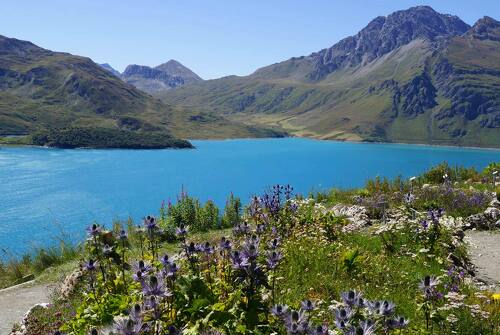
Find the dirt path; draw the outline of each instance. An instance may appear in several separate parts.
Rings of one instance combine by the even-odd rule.
[[[40,284],[33,281],[1,290],[0,291],[0,335],[8,335],[10,332],[14,323],[20,322],[24,314],[34,305],[40,303],[46,303],[50,301],[51,286],[47,284]]]
[[[475,265],[478,279],[490,285],[494,285],[497,292],[500,291],[500,231],[467,231],[466,236],[467,240],[470,244],[469,252],[471,257],[471,261]]]

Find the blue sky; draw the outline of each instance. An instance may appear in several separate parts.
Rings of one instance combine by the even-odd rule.
[[[342,38],[354,34],[375,17],[420,4],[430,5],[439,12],[457,15],[470,25],[485,14],[500,20],[500,0],[438,0],[425,2],[405,0],[340,1],[336,0],[245,0],[210,1],[206,0],[143,0],[139,1],[125,0],[2,0],[2,13],[0,21],[0,35],[28,40],[48,49],[87,56],[100,63],[107,62],[121,71],[129,64],[157,65],[170,59],[176,59],[192,69],[207,80],[231,74],[246,75],[261,67],[296,56],[306,55],[332,45]]]

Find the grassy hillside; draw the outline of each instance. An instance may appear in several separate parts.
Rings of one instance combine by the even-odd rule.
[[[113,130],[106,132],[110,143],[118,143],[123,136],[112,136],[124,132],[132,132],[128,138],[143,138],[144,143],[148,141],[145,137],[153,133],[157,136],[170,137],[198,138],[245,137],[274,136],[274,131],[246,126],[219,116],[214,116],[185,109],[172,107],[122,81],[87,58],[45,50],[25,41],[21,41],[0,36],[0,136],[13,135],[28,135],[27,139],[19,138],[19,144],[31,141],[29,136],[37,132],[70,128],[82,128],[93,130],[103,128]],[[103,140],[98,146],[106,146],[106,137],[94,136]],[[11,138],[7,142],[16,142],[16,138]]]
[[[500,30],[498,21],[489,18],[486,23],[480,20],[470,31],[461,36],[447,36],[437,40],[418,38],[371,59],[347,64],[342,63],[322,74],[320,79],[314,79],[310,76],[317,72],[318,53],[305,57],[299,57],[265,67],[246,77],[233,76],[197,83],[158,95],[163,101],[196,110],[208,112],[251,125],[276,126],[294,135],[326,139],[368,141],[380,141],[499,147],[500,109]],[[488,35],[482,35],[484,24],[495,28],[488,29]],[[335,53],[343,41],[331,48],[335,60]]]

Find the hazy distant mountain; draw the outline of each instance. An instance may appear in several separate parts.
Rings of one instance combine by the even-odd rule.
[[[140,90],[153,94],[160,93],[183,85],[203,81],[200,77],[192,71],[175,60],[172,60],[153,68],[141,65],[129,65],[125,70],[121,76],[123,80],[133,85]]]
[[[109,64],[107,63],[103,63],[105,64],[97,64],[99,65],[104,69],[108,71],[114,75],[120,78],[121,77],[121,73],[115,69]]]
[[[330,47],[303,57],[297,57],[259,69],[254,74],[244,77],[232,76],[198,83],[159,94],[168,103],[182,104],[253,125],[275,125],[296,135],[327,139],[373,141],[394,141],[461,145],[500,146],[500,23],[493,18],[485,17],[471,27],[457,17],[438,13],[428,6],[419,6],[376,18],[357,34],[344,39]]]
[[[172,76],[175,76],[183,78],[185,84],[188,84],[196,82],[202,81],[203,79],[191,70],[183,65],[177,61],[172,59],[167,62],[155,67],[155,69],[162,71]]]
[[[251,127],[207,113],[194,112],[166,105],[158,100],[128,84],[101,67],[88,58],[43,49],[29,42],[0,36],[0,135],[36,135],[38,144],[47,143],[69,145],[113,146],[146,147],[185,146],[190,143],[174,138],[179,137],[199,138],[204,137],[272,136],[274,132],[256,127]]]

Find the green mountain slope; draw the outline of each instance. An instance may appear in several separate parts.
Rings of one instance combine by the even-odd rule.
[[[174,140],[178,137],[187,138],[212,137],[240,137],[273,136],[280,133],[261,128],[248,126],[237,122],[228,120],[223,117],[170,106],[124,82],[87,58],[46,50],[28,42],[0,36],[0,136],[25,135],[37,134],[38,139],[47,139],[49,132],[52,140],[46,143],[60,145],[58,140],[71,134],[71,140],[68,146],[77,146],[81,142],[82,146],[107,146],[108,141],[112,146],[153,147],[186,146],[186,142]],[[23,143],[30,143],[31,138],[23,139]],[[44,144],[39,141],[35,144]]]
[[[356,35],[343,40],[331,47],[304,57],[298,57],[257,70],[254,74],[244,77],[233,76],[192,84],[159,95],[163,101],[217,114],[236,121],[254,125],[274,125],[296,135],[325,139],[422,143],[500,147],[500,43],[499,22],[490,18],[481,19],[472,28],[456,17],[437,13],[430,7],[420,6],[375,19]]]

